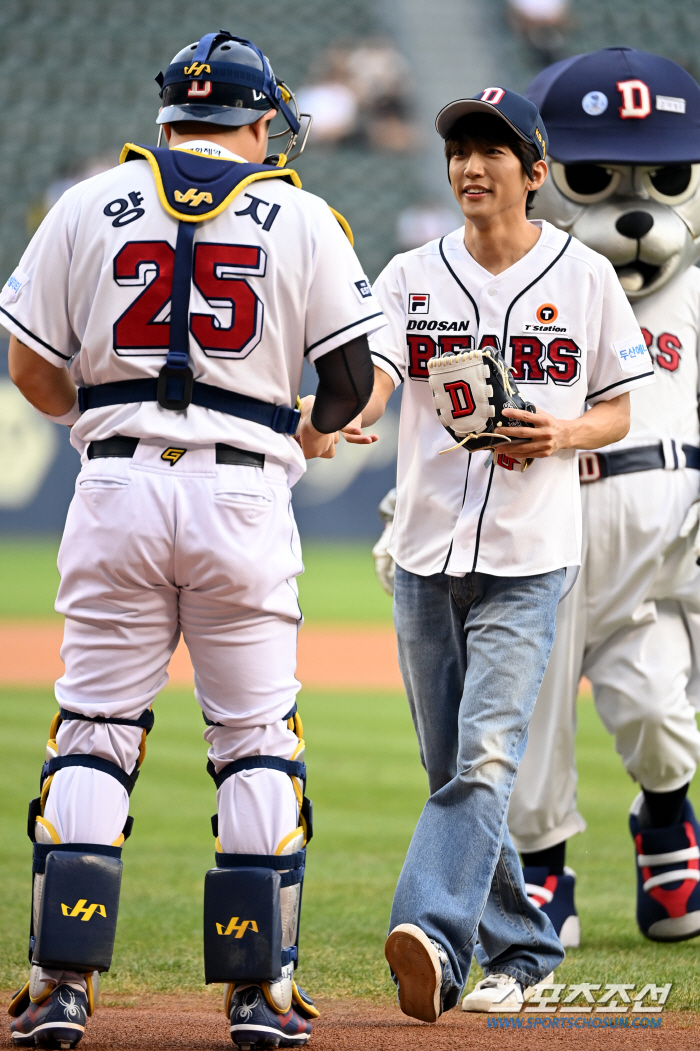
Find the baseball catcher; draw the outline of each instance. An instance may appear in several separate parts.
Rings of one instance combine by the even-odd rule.
[[[190,651],[218,803],[213,825],[215,866],[206,874],[204,896],[204,980],[222,984],[232,1040],[239,1047],[297,1046],[307,1042],[317,1010],[295,980],[306,847],[312,832],[301,721],[296,704],[296,635],[301,620],[295,578],[303,569],[289,490],[312,456],[332,456],[338,431],[357,415],[371,394],[373,378],[367,336],[384,322],[342,224],[322,200],[304,192],[284,153],[268,158],[268,126],[278,112],[288,124],[290,151],[301,125],[294,98],[255,43],[220,30],[180,50],[158,81],[162,103],[158,120],[170,149],[127,143],[117,167],[69,190],[47,216],[0,296],[2,322],[10,331],[10,376],[29,401],[50,418],[70,426],[82,463],[59,554],[60,585],[56,608],[65,616],[64,673],[55,686],[59,710],[51,725],[39,796],[30,805],[28,830],[34,849],[29,979],[10,1004],[14,1045],[69,1049],[78,1043],[97,1002],[97,977],[111,965],[119,902],[123,845],[133,829],[128,807],[154,721],[152,701],[167,682],[167,665],[182,633]],[[320,374],[317,397],[296,408],[304,356]]]

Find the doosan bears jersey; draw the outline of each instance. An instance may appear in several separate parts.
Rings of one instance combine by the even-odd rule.
[[[304,357],[310,362],[353,338],[385,323],[348,238],[325,202],[277,177],[247,184],[223,212],[196,225],[190,309],[190,363],[196,380],[278,405],[295,406]],[[162,207],[148,161],[135,159],[68,189],[45,219],[0,295],[0,319],[17,338],[58,367],[70,362],[70,374],[80,387],[158,375],[168,350],[170,295],[178,222]],[[259,452],[288,465],[291,483],[305,470],[305,460],[295,440],[261,425],[191,404],[185,412],[172,412],[152,402],[89,409],[72,428],[72,442],[81,452],[87,442],[118,434],[200,446],[221,442]],[[239,162],[239,158],[210,142],[188,142],[185,150]]]
[[[692,266],[658,291],[631,304],[655,365],[656,382],[653,389],[640,390],[631,398],[631,424],[629,434],[613,448],[620,449],[644,445],[657,445],[660,440],[675,444],[676,457],[682,457],[681,444],[700,445],[700,422],[698,416],[700,333],[700,269]],[[671,445],[671,459],[675,450]]]
[[[546,222],[537,222],[542,234],[533,249],[503,273],[494,276],[475,261],[464,246],[463,229],[394,259],[378,278],[373,289],[389,324],[371,338],[372,360],[398,383],[405,381],[400,424],[396,510],[390,552],[401,567],[417,574],[482,572],[502,576],[533,575],[581,563],[581,511],[576,450],[570,448],[536,460],[524,473],[504,451],[493,460],[489,451],[468,454],[460,448],[441,454],[455,444],[437,419],[428,382],[427,360],[435,354],[492,346],[502,349],[523,397],[557,418],[576,419],[586,407],[654,382],[654,372],[649,353],[631,307],[608,260]]]

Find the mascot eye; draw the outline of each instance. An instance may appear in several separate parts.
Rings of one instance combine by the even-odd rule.
[[[658,193],[666,197],[676,197],[684,193],[690,184],[692,170],[690,165],[669,165],[649,173],[650,182]]]
[[[566,182],[574,193],[583,196],[595,195],[607,189],[612,180],[612,173],[604,168],[594,164],[565,165]]]

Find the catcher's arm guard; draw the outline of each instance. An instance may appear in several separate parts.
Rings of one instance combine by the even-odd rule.
[[[468,351],[431,358],[428,363],[429,380],[436,410],[440,421],[457,443],[469,451],[492,449],[511,442],[506,432],[508,428],[534,425],[503,416],[503,410],[507,408],[536,412],[535,406],[523,400],[508,368],[497,350],[487,349]],[[519,437],[515,441],[521,442],[530,440]]]

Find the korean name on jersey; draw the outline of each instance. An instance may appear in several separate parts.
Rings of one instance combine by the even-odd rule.
[[[370,338],[374,363],[390,375],[396,385],[405,381],[400,424],[396,514],[390,550],[401,567],[418,574],[482,572],[502,576],[531,575],[580,564],[581,514],[576,450],[568,449],[535,461],[523,474],[505,450],[493,460],[489,452],[469,454],[460,448],[439,455],[455,443],[437,419],[428,382],[427,362],[433,355],[494,346],[502,350],[524,398],[557,418],[575,419],[589,406],[655,381],[653,366],[642,333],[609,261],[544,221],[538,223],[542,233],[532,251],[496,277],[476,263],[465,248],[462,228],[438,241],[394,258],[377,280],[373,289],[389,324]]]
[[[279,405],[295,405],[305,355],[309,362],[358,335],[371,332],[384,321],[354,251],[326,202],[276,177],[246,185],[232,203],[217,216],[196,226],[190,309],[190,363],[197,380]],[[79,386],[158,375],[168,350],[170,295],[178,222],[162,208],[148,163],[140,160],[121,165],[69,189],[45,219],[0,296],[0,320],[15,336],[58,367],[69,361],[71,374]],[[88,441],[118,434],[196,445],[224,442],[261,452],[288,465],[291,483],[304,471],[303,455],[294,440],[255,423],[192,405],[183,413],[169,412],[155,402],[91,409],[73,426],[72,443],[82,451]],[[210,153],[211,143],[187,143],[187,148]],[[217,155],[234,160],[234,155],[217,147]]]

